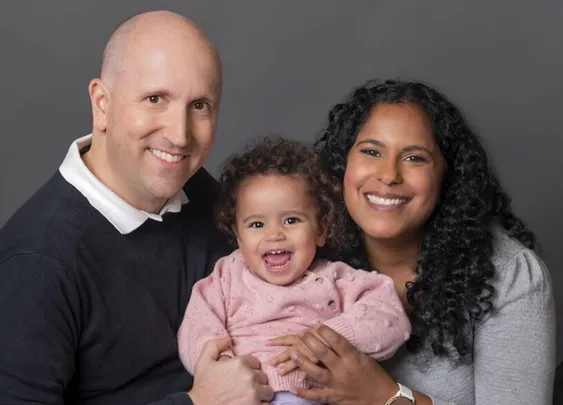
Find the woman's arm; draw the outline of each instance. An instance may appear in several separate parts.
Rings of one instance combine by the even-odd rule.
[[[475,329],[474,340],[475,398],[477,405],[494,403],[519,404],[547,404],[552,402],[552,392],[556,357],[555,352],[555,311],[553,294],[550,276],[544,264],[530,250],[522,250],[503,266],[497,269],[497,278],[494,285],[496,289],[493,312]]]
[[[325,367],[320,367],[296,352],[292,353],[293,360],[297,363],[298,367],[314,380],[324,385],[322,389],[295,389],[294,394],[310,400],[333,405],[383,405],[398,391],[398,385],[378,363],[354,347],[343,337],[328,327],[323,325],[314,332],[307,332],[301,337],[304,343],[322,363]],[[417,405],[432,405],[432,400],[423,393],[414,392]],[[410,401],[402,399],[395,401],[393,405],[407,405]]]

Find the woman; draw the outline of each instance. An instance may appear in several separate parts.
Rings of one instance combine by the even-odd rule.
[[[291,356],[303,371],[326,386],[322,391],[295,390],[299,396],[331,404],[364,405],[405,404],[550,404],[555,362],[555,319],[552,289],[548,272],[533,250],[536,246],[534,235],[511,210],[509,197],[503,191],[477,135],[471,130],[458,109],[439,92],[421,83],[397,81],[371,82],[357,89],[342,103],[335,106],[329,114],[329,123],[316,144],[335,175],[343,181],[345,205],[357,229],[356,237],[343,260],[355,267],[376,270],[392,278],[412,322],[412,336],[403,349],[381,366],[353,348],[340,336],[325,326],[300,338],[325,366],[320,368],[295,352]]]

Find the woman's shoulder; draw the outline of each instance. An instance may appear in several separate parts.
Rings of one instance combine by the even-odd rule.
[[[540,290],[550,294],[551,288],[551,279],[545,263],[541,259],[535,252],[523,245],[517,240],[508,235],[502,228],[493,228],[493,234],[494,238],[492,262],[495,268],[495,273],[492,283],[497,293],[497,299],[502,300]]]

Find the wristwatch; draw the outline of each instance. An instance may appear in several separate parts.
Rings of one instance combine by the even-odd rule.
[[[400,398],[404,398],[408,400],[414,405],[415,403],[415,399],[412,390],[406,387],[399,383],[397,383],[399,388],[399,390],[384,404],[386,405],[390,405]]]

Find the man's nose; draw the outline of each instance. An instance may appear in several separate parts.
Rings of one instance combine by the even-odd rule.
[[[190,143],[191,139],[191,121],[189,113],[186,109],[180,108],[171,113],[167,135],[168,141],[178,148],[184,148]]]

